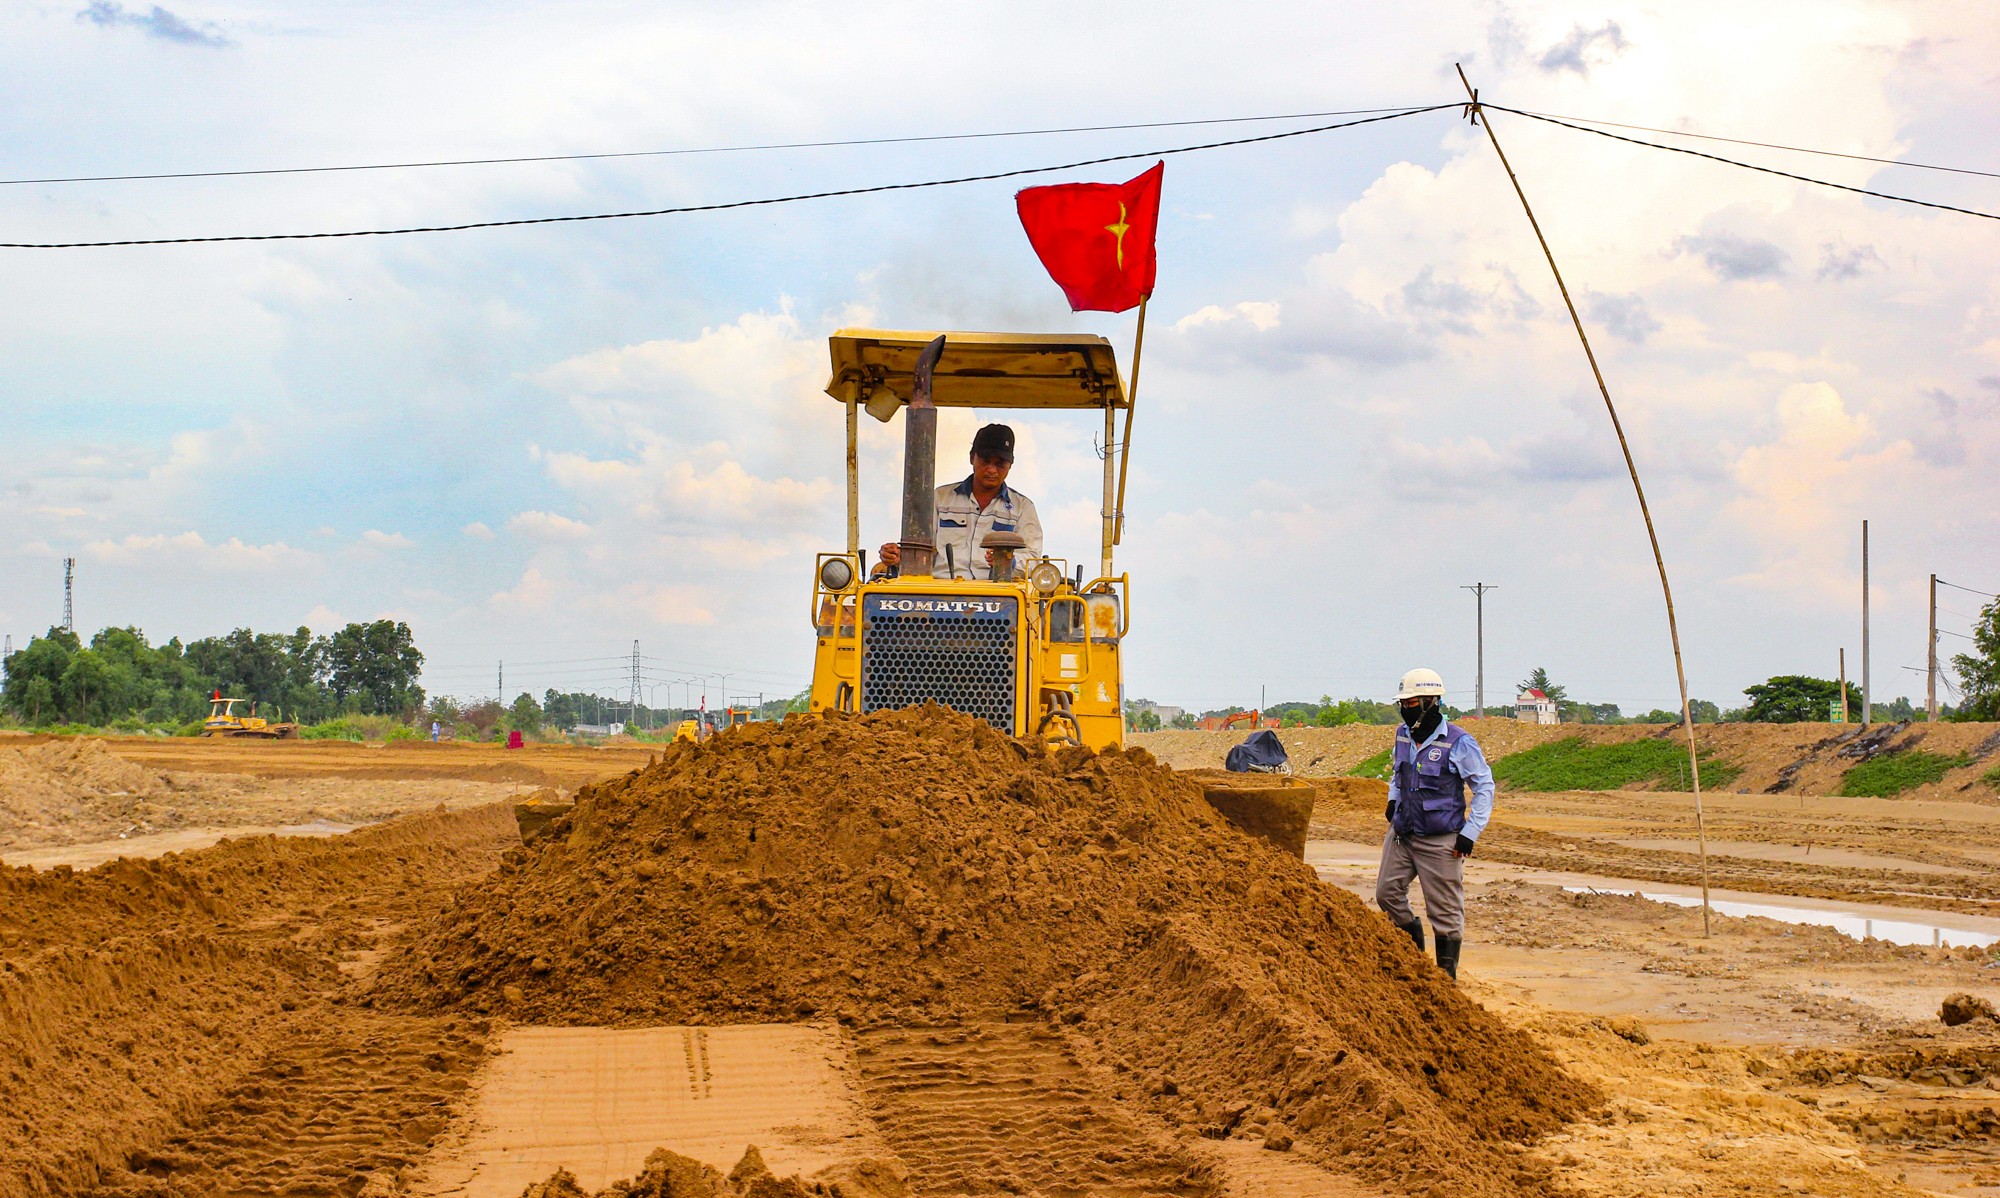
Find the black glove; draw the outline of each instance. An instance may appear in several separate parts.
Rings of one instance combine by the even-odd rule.
[[[1385,806],[1385,821],[1393,822],[1396,803],[1395,799],[1389,799]]]
[[[1456,837],[1454,849],[1456,855],[1463,858],[1472,856],[1476,843],[1462,834]]]

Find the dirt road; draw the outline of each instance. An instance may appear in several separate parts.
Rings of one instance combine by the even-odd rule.
[[[33,821],[14,775],[0,773],[0,854],[43,869],[0,869],[0,1194],[512,1194],[560,1162],[591,1189],[633,1173],[656,1146],[729,1170],[753,1141],[780,1175],[846,1168],[850,1194],[1051,1192],[1327,1195],[1348,1198],[1423,1192],[1430,1185],[1364,1180],[1307,1144],[1276,1152],[1277,1109],[1195,1109],[1103,1048],[1144,1014],[1106,1008],[1019,1024],[797,1023],[550,1028],[462,1013],[412,1014],[374,1004],[379,964],[464,884],[484,885],[517,841],[508,800],[544,784],[567,790],[646,764],[651,751],[160,742],[0,744],[49,754]],[[1604,891],[1699,892],[1690,795],[1629,791],[1508,796],[1473,863],[1464,992],[1607,1098],[1521,1157],[1575,1194],[2000,1195],[2000,1023],[1940,1024],[1941,997],[1965,991],[2000,1003],[2000,969],[1992,951],[1864,941],[1808,924],[1717,917],[1705,937],[1699,910]],[[2000,806],[1958,798],[1844,799],[1792,792],[1708,795],[1709,879],[1717,896],[1869,912],[2000,934]],[[1382,826],[1378,794],[1354,783],[1323,792],[1309,853],[1324,881],[1367,895]],[[139,802],[158,830],[108,842],[174,855],[75,872],[50,867],[66,851],[88,865],[113,850],[91,832],[128,817]],[[1319,771],[1375,751],[1357,730],[1329,730]],[[1178,745],[1184,764],[1212,765],[1229,739]],[[329,811],[354,823],[414,809],[396,822],[341,834]],[[191,852],[187,836],[240,837]],[[280,839],[244,831],[287,826],[307,834]]]

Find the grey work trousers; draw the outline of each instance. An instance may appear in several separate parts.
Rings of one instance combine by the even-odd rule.
[[[1428,919],[1437,937],[1462,939],[1464,927],[1463,878],[1464,860],[1454,855],[1455,833],[1399,839],[1392,828],[1385,836],[1376,887],[1376,902],[1397,925],[1406,925],[1416,920],[1407,895],[1412,880],[1420,880]]]

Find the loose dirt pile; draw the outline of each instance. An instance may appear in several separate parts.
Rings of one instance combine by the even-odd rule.
[[[129,762],[106,750],[101,742],[88,739],[51,741],[0,752],[0,845],[69,843],[130,832],[146,833],[181,826],[185,818],[176,807],[176,781],[167,774]],[[242,781],[233,781],[198,789],[249,789]]]
[[[345,1001],[344,989],[371,965],[378,935],[421,908],[433,910],[444,888],[489,872],[514,831],[507,807],[415,817],[330,840],[247,838],[153,861],[121,860],[88,872],[0,867],[0,1198],[73,1192],[103,1185],[108,1193],[231,1193],[234,1176],[289,1183],[338,1175],[343,1182],[382,1162],[406,1163],[423,1150],[423,1132],[444,1126],[438,1110],[476,1063],[482,1031],[474,1020],[375,1016]]]
[[[576,809],[423,926],[411,947],[383,967],[376,998],[430,1011],[456,1008],[548,1022],[742,1022],[828,1016],[866,1025],[956,1024],[1030,1016],[1064,1029],[1170,1118],[1223,1137],[1252,1119],[1267,1127],[1273,1147],[1293,1142],[1413,1192],[1490,1195],[1548,1192],[1550,1180],[1519,1148],[1597,1101],[1596,1093],[1558,1069],[1540,1047],[1466,999],[1392,927],[1350,895],[1320,885],[1309,867],[1233,830],[1202,801],[1198,788],[1140,752],[1039,754],[969,718],[935,708],[747,726],[702,746],[675,746],[656,766],[578,792]]]
[[[810,1187],[798,1177],[778,1178],[773,1174],[753,1145],[727,1176],[707,1164],[662,1148],[648,1155],[643,1172],[637,1177],[608,1186],[591,1196],[566,1169],[526,1189],[521,1198],[814,1198],[831,1192],[839,1198],[906,1198],[908,1192],[894,1170],[874,1162],[866,1162],[862,1168],[848,1167],[818,1187]]]

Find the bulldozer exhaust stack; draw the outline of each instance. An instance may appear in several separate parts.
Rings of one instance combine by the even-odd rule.
[[[902,556],[900,572],[904,577],[930,577],[935,557],[935,457],[937,412],[932,396],[933,372],[944,350],[946,338],[941,335],[927,345],[915,363],[912,393],[906,414],[905,462],[900,545]]]

